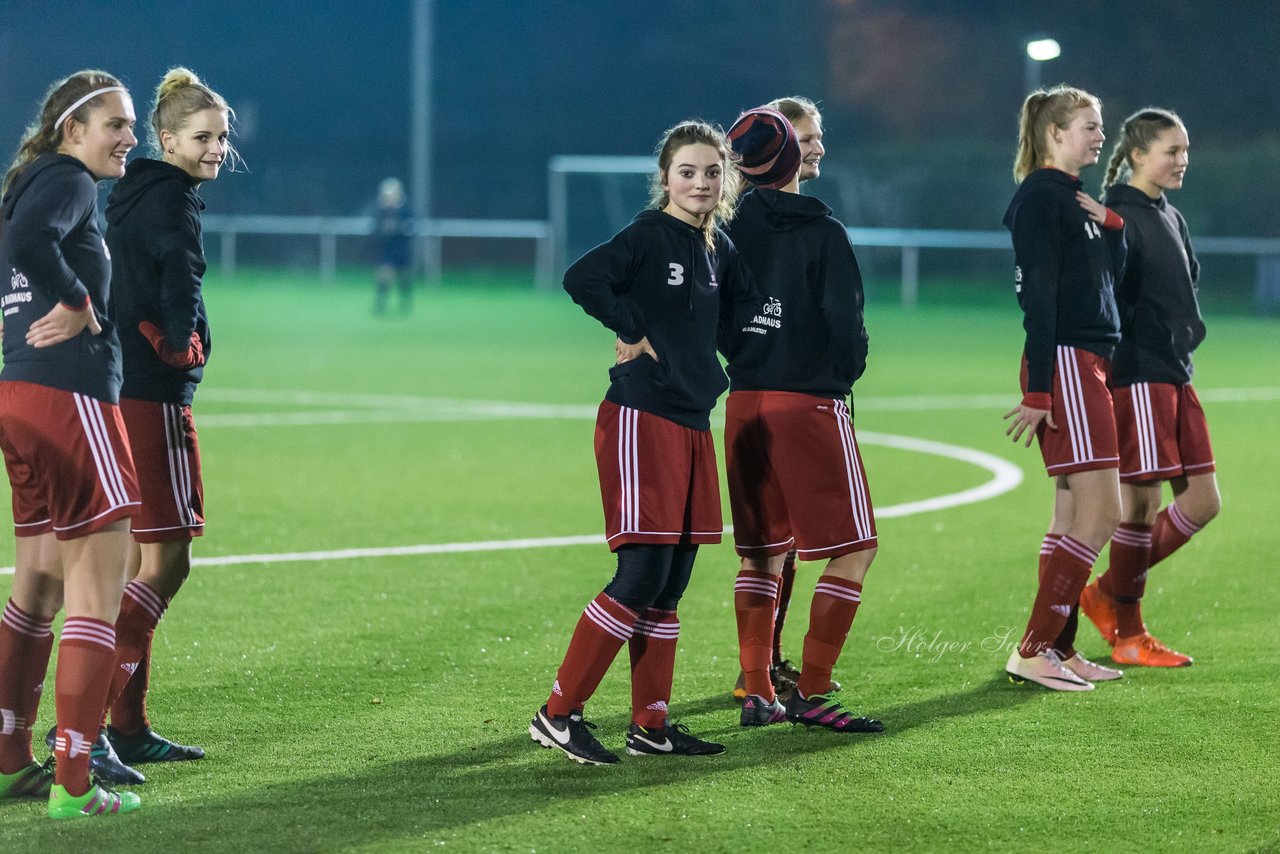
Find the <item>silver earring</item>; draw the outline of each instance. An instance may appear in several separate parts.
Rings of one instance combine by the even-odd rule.
[[[168,153],[174,153],[174,149],[170,148],[169,150],[168,148]]]

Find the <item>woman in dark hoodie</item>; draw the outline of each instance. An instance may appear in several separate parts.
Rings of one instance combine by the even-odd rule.
[[[658,169],[651,182],[652,205],[612,239],[578,259],[565,274],[564,287],[577,304],[616,335],[616,360],[596,424],[595,445],[609,548],[618,555],[615,577],[588,605],[576,627],[550,695],[529,726],[532,740],[584,764],[612,764],[619,758],[596,740],[582,710],[623,644],[629,645],[632,673],[632,719],[625,745],[631,755],[702,755],[723,752],[723,746],[696,738],[667,720],[679,624],[675,610],[690,577],[698,545],[720,542],[723,529],[710,411],[728,383],[715,352],[722,305],[729,304],[731,316],[749,316],[760,307],[731,242],[717,226],[732,215],[738,180],[723,132],[703,122],[686,121],[670,129],[658,145]]]
[[[232,150],[228,138],[231,112],[225,100],[184,67],[169,70],[157,89],[148,141],[160,159],[135,159],[108,197],[106,241],[114,259],[112,313],[120,330],[124,361],[121,407],[128,428],[142,495],[142,506],[132,525],[134,544],[116,632],[118,656],[111,690],[109,739],[123,762],[128,764],[199,759],[205,755],[201,749],[176,744],[152,731],[145,710],[152,640],[157,623],[189,574],[192,538],[203,534],[204,519],[200,453],[190,405],[211,348],[207,317],[201,291],[205,268],[200,219],[204,204],[196,192],[202,182],[215,179]]]
[[[1111,541],[1109,570],[1084,589],[1080,606],[1113,648],[1112,660],[1127,665],[1174,667],[1191,665],[1193,659],[1161,643],[1146,630],[1140,608],[1149,569],[1183,545],[1217,515],[1221,504],[1206,419],[1192,384],[1192,353],[1206,335],[1196,296],[1199,269],[1185,220],[1164,194],[1181,187],[1188,163],[1189,139],[1181,118],[1168,110],[1145,108],[1126,119],[1104,181],[1106,204],[1125,217],[1130,254],[1117,291],[1122,337],[1116,349],[1111,380],[1120,445],[1121,521]],[[1175,500],[1162,510],[1162,482],[1169,481]]]
[[[862,582],[876,552],[877,536],[869,491],[847,401],[853,385],[865,368],[868,341],[863,321],[863,290],[859,268],[845,229],[819,199],[798,195],[802,154],[794,127],[775,109],[756,108],[742,115],[728,133],[742,172],[755,188],[745,196],[728,231],[764,296],[764,310],[746,323],[726,324],[722,347],[728,361],[730,392],[726,411],[725,452],[736,549],[743,562],[735,584],[735,604],[746,693],[739,722],[744,726],[766,725],[786,720],[848,732],[879,732],[884,725],[849,712],[834,695],[831,674],[860,603]],[[814,593],[799,679],[784,708],[769,676],[773,653],[774,618],[783,561],[793,546],[800,559],[828,561]]]
[[[1039,585],[1024,636],[1007,660],[1006,670],[1014,682],[1031,681],[1055,690],[1089,691],[1095,682],[1120,678],[1120,671],[1090,662],[1073,649],[1078,601],[1100,549],[1111,537],[1120,515],[1117,436],[1107,378],[1120,327],[1113,286],[1125,265],[1124,220],[1083,192],[1079,172],[1098,161],[1104,139],[1099,99],[1086,92],[1065,85],[1028,94],[1022,109],[1014,176],[1020,183],[1003,221],[1011,232],[1015,258],[1015,290],[1024,315],[1025,342],[1022,363],[1022,401],[1005,415],[1013,441],[1038,439],[1046,471],[1056,484],[1053,518],[1041,546]]]
[[[123,176],[127,154],[135,145],[133,103],[119,80],[101,71],[81,71],[52,86],[4,181],[0,241],[0,301],[4,315],[4,365],[0,375],[0,444],[12,490],[15,531],[15,578],[0,623],[0,797],[48,797],[48,815],[59,819],[118,814],[138,809],[140,798],[129,792],[112,792],[89,777],[104,772],[97,760],[110,752],[99,730],[115,658],[115,624],[120,604],[129,517],[138,510],[138,488],[120,408],[120,348],[113,322],[107,315],[111,262],[98,227],[96,181]],[[65,603],[66,617],[59,646],[56,680],[56,726],[52,736],[56,768],[33,762],[31,736],[53,643],[52,622]]]

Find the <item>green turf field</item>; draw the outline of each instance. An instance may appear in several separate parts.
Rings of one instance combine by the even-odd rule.
[[[0,803],[0,851],[658,851],[1277,850],[1280,846],[1280,765],[1275,738],[1280,702],[1273,662],[1278,596],[1275,579],[1280,370],[1275,320],[1211,315],[1197,380],[1211,421],[1224,501],[1223,515],[1151,576],[1145,613],[1158,635],[1197,659],[1186,671],[1137,670],[1082,697],[1009,684],[1002,666],[1028,615],[1051,492],[1036,453],[1006,442],[999,414],[1015,402],[1020,319],[1011,297],[980,306],[867,307],[872,359],[856,398],[858,432],[935,440],[1014,462],[1026,475],[1016,489],[980,503],[880,519],[881,548],[837,674],[847,702],[887,723],[883,736],[846,736],[785,726],[743,731],[728,692],[737,673],[732,546],[704,547],[684,603],[672,716],[729,747],[717,758],[629,758],[617,767],[581,767],[530,742],[527,723],[546,695],[578,614],[610,577],[613,562],[603,544],[305,558],[301,553],[594,535],[602,524],[590,437],[612,354],[612,337],[562,296],[482,283],[422,292],[412,317],[376,319],[361,279],[325,286],[303,277],[244,276],[233,284],[211,277],[206,286],[216,343],[195,411],[203,445],[209,526],[196,557],[229,560],[198,567],[156,634],[150,713],[160,732],[205,746],[210,758],[198,763],[146,767],[142,812],[116,820],[54,826],[38,802]],[[866,441],[863,452],[878,509],[980,487],[994,475],[977,464]],[[587,710],[604,744],[620,752],[630,709],[624,653]],[[798,656],[816,568],[802,568],[785,646]],[[1081,625],[1082,650],[1102,658],[1102,643],[1089,624]],[[39,727],[52,725],[52,667]],[[12,535],[0,532],[0,565],[12,564]],[[293,554],[293,560],[245,562],[237,556]]]

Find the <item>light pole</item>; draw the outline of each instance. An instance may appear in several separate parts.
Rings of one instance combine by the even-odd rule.
[[[1042,36],[1037,36],[1027,40],[1025,47],[1026,56],[1024,74],[1024,89],[1027,94],[1039,88],[1041,83],[1041,63],[1058,58],[1062,52],[1059,43],[1054,39]]]

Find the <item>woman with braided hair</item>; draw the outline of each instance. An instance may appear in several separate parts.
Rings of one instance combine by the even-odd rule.
[[[1161,643],[1145,628],[1140,607],[1149,569],[1177,550],[1217,515],[1221,504],[1206,419],[1191,382],[1194,370],[1191,356],[1206,334],[1196,298],[1199,268],[1182,214],[1166,199],[1166,192],[1181,188],[1188,165],[1189,138],[1182,120],[1172,111],[1148,107],[1127,118],[1115,147],[1104,182],[1106,204],[1125,217],[1129,258],[1117,291],[1122,337],[1115,351],[1111,381],[1120,451],[1121,520],[1111,542],[1109,569],[1082,592],[1081,607],[1113,648],[1112,660],[1127,665],[1174,667],[1191,665],[1193,659]],[[1161,510],[1161,483],[1169,482],[1175,499]]]

